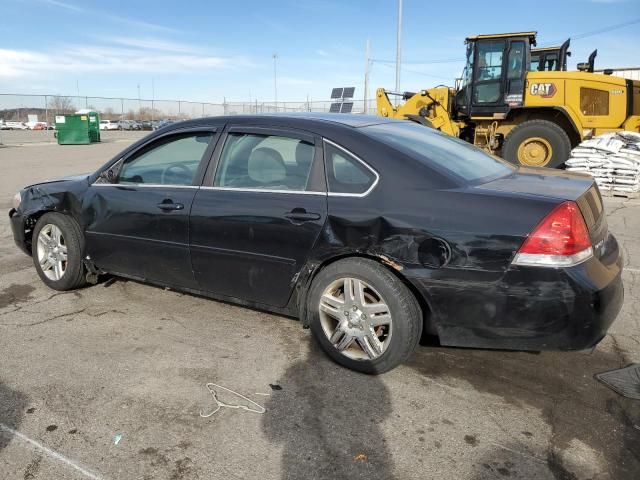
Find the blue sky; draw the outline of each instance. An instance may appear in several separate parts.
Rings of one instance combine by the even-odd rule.
[[[174,99],[217,102],[221,101],[274,100],[273,53],[278,53],[278,100],[326,100],[332,86],[356,86],[356,96],[362,98],[366,40],[370,37],[372,58],[388,62],[395,60],[397,0],[261,0],[208,1],[118,0],[0,0],[0,93],[44,93],[80,95],[136,98],[138,84],[143,98]],[[451,85],[463,68],[464,38],[470,34],[536,30],[540,45],[640,18],[640,0],[544,0],[483,2],[459,0],[449,5],[428,0],[404,0],[404,17],[402,90],[414,90],[441,84]],[[640,22],[630,26],[572,41],[571,69],[595,48],[599,50],[596,67],[640,66]],[[394,64],[374,61],[370,78],[370,96],[378,86],[394,88]]]

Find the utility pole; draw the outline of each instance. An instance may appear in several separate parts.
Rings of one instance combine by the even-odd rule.
[[[364,114],[368,114],[368,96],[369,84],[370,56],[370,40],[368,37],[366,44],[366,60],[365,67],[364,90],[364,106],[363,110]]]
[[[77,96],[80,97],[79,90],[79,81],[77,78],[76,82]]]
[[[277,92],[277,60],[278,56],[277,53],[273,53],[274,69],[274,86],[275,106],[275,111],[277,112],[278,97]]]
[[[140,115],[141,105],[140,86],[140,84],[137,84],[138,99],[139,105],[139,113]]]
[[[397,43],[396,66],[396,76],[395,91],[400,93],[400,84],[401,62],[401,50],[402,28],[402,18],[403,4],[403,0],[398,0],[398,8],[397,31]]]
[[[151,113],[151,117],[152,123],[154,120],[154,110],[155,92],[154,80],[152,77],[152,100]]]

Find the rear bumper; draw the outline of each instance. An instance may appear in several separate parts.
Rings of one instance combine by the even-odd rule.
[[[550,269],[538,267],[513,267],[497,281],[444,282],[434,286],[432,282],[415,278],[411,281],[418,289],[422,290],[433,311],[435,325],[442,345],[517,350],[589,350],[601,341],[622,307],[624,295],[622,280],[622,257],[617,252],[615,260],[607,265],[594,257],[577,266],[564,269]]]
[[[9,212],[11,227],[15,243],[23,252],[30,256],[31,256],[30,246],[27,244],[25,236],[25,223],[24,218],[20,212],[15,209],[11,209]]]

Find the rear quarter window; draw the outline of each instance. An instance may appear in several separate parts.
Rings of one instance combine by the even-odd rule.
[[[516,168],[505,161],[487,153],[464,141],[418,124],[406,121],[381,124],[368,126],[361,129],[363,133],[390,146],[432,168],[452,175],[466,183],[479,183],[511,174]]]
[[[327,176],[328,190],[330,194],[365,195],[374,185],[377,179],[377,175],[372,169],[344,150],[325,141],[325,155],[327,170]]]

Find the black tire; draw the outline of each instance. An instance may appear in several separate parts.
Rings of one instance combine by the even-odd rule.
[[[64,291],[80,288],[86,284],[85,273],[85,269],[82,261],[84,249],[84,238],[79,226],[75,220],[69,216],[58,213],[51,212],[43,215],[36,224],[32,238],[32,257],[37,272],[42,281],[49,287],[55,290]],[[54,280],[46,276],[39,263],[37,249],[38,249],[37,240],[42,229],[49,224],[54,225],[60,229],[67,251],[67,259],[66,266],[63,276],[58,280]]]
[[[374,261],[362,258],[347,258],[333,263],[322,269],[314,279],[307,298],[307,312],[310,328],[316,340],[329,357],[337,363],[353,370],[369,374],[379,374],[391,370],[406,360],[414,350],[420,339],[423,325],[421,308],[413,294],[402,282],[385,267]],[[368,283],[383,297],[389,308],[392,319],[392,333],[388,345],[381,355],[374,359],[353,359],[342,354],[329,340],[322,327],[319,310],[320,298],[327,287],[334,281],[346,277],[359,279]]]
[[[571,149],[571,142],[566,132],[558,125],[550,121],[544,120],[531,120],[523,123],[514,128],[506,137],[502,150],[502,155],[504,159],[516,165],[531,166],[537,166],[551,168],[559,168],[569,157]],[[518,160],[518,150],[521,144],[532,137],[536,137],[544,139],[551,147],[552,151],[551,158],[545,163],[541,165],[535,165]]]

